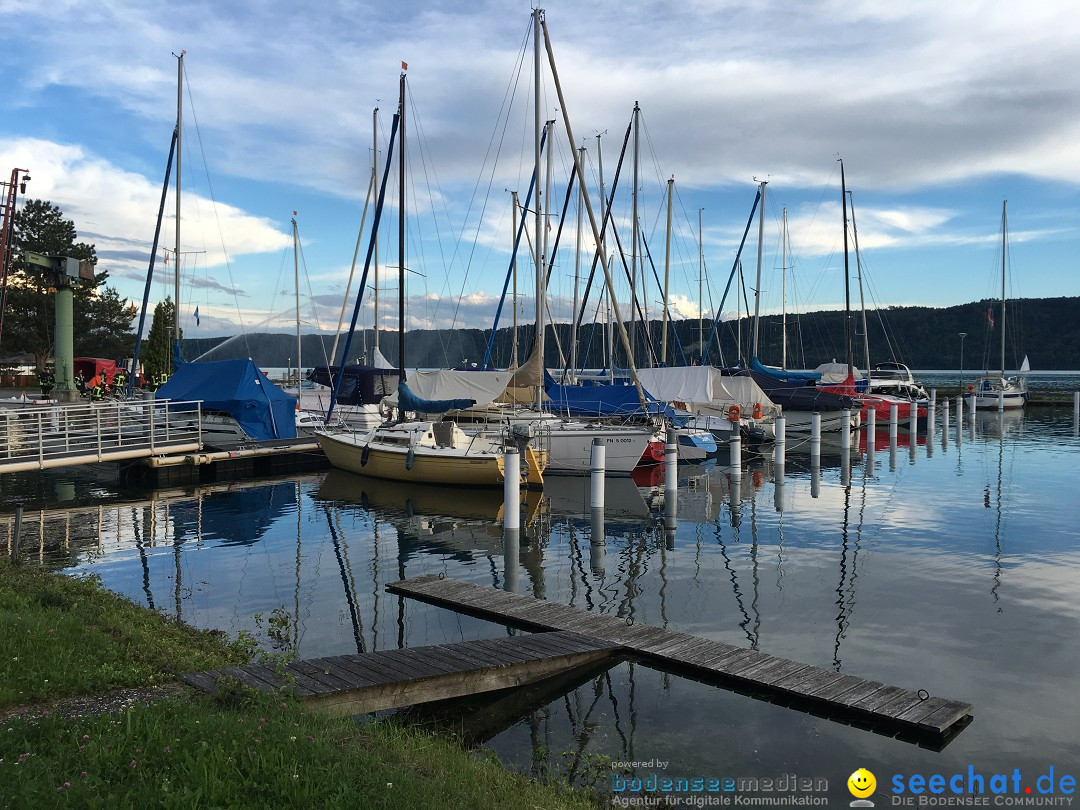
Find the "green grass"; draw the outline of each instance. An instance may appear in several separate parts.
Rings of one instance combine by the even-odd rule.
[[[251,650],[242,643],[226,643],[221,636],[177,624],[102,588],[96,580],[55,576],[28,565],[12,566],[6,561],[0,563],[0,682],[0,708],[58,698],[96,693],[122,687],[143,687],[170,680],[173,673],[203,670],[247,662]]]
[[[71,719],[27,715],[6,723],[0,731],[0,807],[192,808],[197,807],[531,808],[594,807],[585,796],[558,785],[539,785],[507,772],[497,761],[465,751],[447,739],[384,722],[360,726],[348,718],[333,718],[304,711],[296,701],[266,695],[246,697],[239,705],[226,705],[211,696],[164,701],[120,714]]]
[[[307,711],[296,699],[283,695],[262,695],[224,685],[219,695],[209,696],[183,690],[181,696],[108,714],[67,717],[55,707],[62,698],[172,681],[172,673],[219,667],[248,660],[254,647],[247,638],[234,642],[175,623],[104,590],[95,580],[78,580],[0,561],[0,694],[0,708],[18,706],[0,725],[0,807],[173,808],[219,807],[404,808],[595,808],[591,794],[571,789],[556,767],[545,785],[506,771],[492,754],[465,751],[451,739],[386,721],[366,724]]]

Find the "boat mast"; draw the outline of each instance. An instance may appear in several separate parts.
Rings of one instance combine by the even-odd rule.
[[[846,186],[843,163],[840,159],[843,224],[844,263],[845,315],[845,329],[846,357],[848,377],[853,380],[852,360],[853,356],[852,331],[852,324],[850,306],[850,295],[847,222],[847,201]]]
[[[1000,347],[1001,361],[1001,375],[1004,379],[1005,373],[1005,348],[1006,310],[1006,243],[1007,223],[1006,208],[1007,200],[1003,200],[1002,213],[1002,275]]]
[[[297,357],[297,387],[299,392],[302,365],[301,356],[301,332],[300,309],[300,297],[298,263],[298,229],[296,217],[297,212],[293,211],[292,225],[294,249],[294,267],[295,289],[296,317]]]
[[[759,213],[759,228],[755,294],[755,307],[752,338],[752,357],[759,357],[759,333],[760,299],[763,252],[765,197],[767,181],[760,181],[761,207]]]
[[[857,226],[852,193],[849,189],[848,196],[850,202],[852,231],[856,256],[857,273],[859,288],[861,314],[867,379],[870,377],[870,354],[866,312],[863,288],[863,279],[861,271],[861,258],[857,234]]]
[[[699,356],[704,358],[705,354],[704,338],[703,333],[703,311],[704,303],[703,294],[703,247],[702,216],[703,208],[699,208],[699,280],[699,294],[698,298],[699,306]]]
[[[513,285],[512,294],[513,309],[512,326],[512,365],[516,368],[518,364],[518,298],[517,275],[517,255],[516,246],[517,240],[512,229],[512,244],[511,248]],[[512,223],[516,223],[519,207],[517,191],[512,191]]]
[[[674,178],[672,175],[668,182],[666,229],[665,267],[663,301],[661,351],[661,366],[667,366],[668,316],[671,242],[672,210],[672,202]]]
[[[399,275],[399,359],[400,380],[403,384],[406,380],[405,359],[405,275],[406,269],[405,254],[406,154],[406,127],[405,94],[406,80],[405,65],[403,61],[399,84],[399,122],[400,132],[399,155],[399,231],[398,235]]]
[[[379,289],[378,234],[374,233],[373,294],[373,325],[374,329],[373,358],[379,354]],[[373,153],[372,188],[376,190],[379,186],[378,118],[379,107],[373,109]]]
[[[535,341],[536,351],[540,359],[541,369],[545,368],[544,359],[543,273],[544,259],[542,254],[543,212],[546,201],[542,194],[538,181],[534,228],[534,263],[536,276],[535,299],[536,336]],[[542,10],[538,8],[533,10],[534,68],[534,165],[535,176],[539,182],[541,151],[541,109],[540,92],[541,88],[540,73],[541,66],[540,45],[540,25]],[[537,385],[535,404],[537,410],[542,410],[543,382]]]
[[[576,382],[578,355],[579,314],[578,316],[579,302],[580,264],[581,257],[583,205],[582,204],[582,189],[579,183],[578,190],[576,236],[575,270],[574,283],[574,301],[572,313],[571,336],[571,382]],[[583,163],[585,149],[583,145],[579,150],[579,158]]]
[[[781,368],[785,370],[787,366],[786,355],[787,348],[786,287],[786,273],[787,251],[788,236],[787,213],[786,207],[783,210],[782,267],[782,349]]]
[[[166,368],[172,370],[172,359],[178,355],[181,337],[180,326],[180,234],[181,212],[181,170],[182,92],[183,60],[187,50],[182,50],[178,57],[176,134],[175,217],[174,270],[174,317],[173,332],[174,336],[173,351],[166,360]]]
[[[636,338],[637,324],[636,314],[637,268],[639,234],[638,213],[639,161],[639,120],[640,108],[636,100],[632,115],[634,136],[633,141],[633,161],[632,220],[631,276],[630,335],[630,343],[631,351],[635,353],[637,342]]]

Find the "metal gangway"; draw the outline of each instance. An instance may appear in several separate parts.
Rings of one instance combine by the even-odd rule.
[[[201,403],[149,399],[128,401],[123,400],[70,404],[29,405],[0,403],[0,473],[45,469],[197,451],[202,448]]]

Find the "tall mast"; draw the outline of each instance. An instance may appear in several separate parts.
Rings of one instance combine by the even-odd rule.
[[[513,282],[512,301],[513,302],[512,361],[514,368],[518,363],[518,298],[516,237],[512,229],[511,235],[512,239],[511,249]],[[517,223],[519,205],[517,192],[512,190],[512,214],[511,223]]]
[[[379,276],[378,253],[378,234],[374,233],[374,261],[373,268],[374,272],[373,293],[373,324],[374,330],[373,355],[377,355],[379,351]],[[379,188],[379,181],[378,118],[379,107],[373,109],[373,168],[372,173],[374,190]]]
[[[852,231],[856,256],[856,263],[859,288],[862,327],[864,340],[864,348],[867,379],[870,375],[870,354],[866,312],[863,288],[863,279],[861,271],[861,259],[857,234],[857,227],[852,192],[848,190],[848,197],[850,202]]]
[[[787,212],[786,207],[783,210],[782,267],[782,349],[781,368],[786,370],[787,366],[786,355],[787,348],[786,309],[786,272],[788,231],[787,220]]]
[[[639,235],[638,212],[639,162],[639,120],[640,108],[636,100],[632,115],[633,121],[633,179],[632,202],[632,236],[631,259],[631,275],[630,334],[630,346],[632,352],[636,351],[636,328],[637,324],[636,309],[637,276],[638,272],[637,265]]]
[[[703,332],[703,309],[704,305],[703,292],[703,245],[702,216],[703,208],[699,208],[699,286],[699,343],[700,347],[699,356],[704,357],[705,352]]]
[[[294,248],[294,267],[295,289],[296,317],[297,359],[297,386],[299,395],[299,389],[302,369],[301,348],[300,294],[299,285],[298,258],[298,229],[296,217],[296,211],[293,212],[292,224]]]
[[[399,124],[400,132],[399,155],[399,243],[398,247],[399,261],[399,359],[400,381],[406,382],[405,361],[405,275],[406,271],[405,252],[406,156],[406,118],[405,89],[406,85],[405,62],[400,76],[399,99]]]
[[[180,344],[180,255],[181,193],[181,171],[182,91],[183,61],[186,51],[182,49],[178,59],[176,134],[175,216],[174,271],[174,323],[173,327],[174,341],[174,348],[166,362],[166,367],[172,369],[172,358],[175,354]]]
[[[845,328],[846,358],[848,377],[853,379],[853,348],[852,325],[850,305],[850,291],[847,218],[847,201],[846,186],[843,162],[840,159],[843,224],[844,268],[845,308]]]
[[[665,266],[663,302],[661,348],[661,362],[662,366],[667,366],[668,315],[670,268],[671,238],[672,214],[672,200],[674,179],[672,175],[668,182],[666,229]]]
[[[580,265],[581,259],[583,212],[583,192],[581,184],[578,185],[575,265],[574,288],[574,300],[572,313],[571,336],[571,382],[575,381],[578,361],[579,301]],[[579,149],[580,160],[583,164],[585,149],[582,145]]]
[[[534,263],[536,275],[535,299],[536,309],[536,333],[535,344],[542,368],[544,368],[543,263],[542,246],[543,209],[546,204],[537,181],[537,193],[534,228]],[[539,181],[541,149],[541,111],[540,92],[541,88],[540,73],[541,66],[540,47],[540,25],[542,10],[538,8],[533,10],[534,66],[534,167],[535,175]],[[535,405],[538,410],[542,410],[543,384],[537,386]]]
[[[759,332],[760,298],[763,251],[765,197],[767,181],[761,181],[760,185],[761,207],[759,213],[759,229],[756,276],[755,297],[755,306],[752,337],[752,356],[757,357],[759,353]]]
[[[1006,305],[1006,241],[1007,223],[1006,208],[1007,200],[1003,200],[1002,213],[1002,277],[1000,346],[1001,358],[1001,374],[1003,378],[1005,374],[1005,335],[1006,319],[1005,315]]]

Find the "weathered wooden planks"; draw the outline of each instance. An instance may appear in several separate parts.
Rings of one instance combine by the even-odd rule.
[[[572,631],[619,645],[658,667],[679,669],[695,677],[717,680],[797,706],[842,719],[854,717],[905,732],[944,737],[968,723],[972,714],[971,704],[935,697],[869,680],[674,631],[626,622],[625,618],[588,613],[579,609],[427,574],[387,585],[387,591],[484,619],[533,630]]]
[[[216,692],[224,677],[261,692],[291,687],[305,702],[337,713],[363,713],[503,689],[566,673],[570,669],[594,665],[620,650],[619,645],[590,636],[567,632],[546,632],[487,640],[294,661],[283,667],[280,674],[264,666],[255,665],[182,675],[179,679],[203,691]]]

